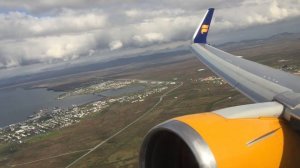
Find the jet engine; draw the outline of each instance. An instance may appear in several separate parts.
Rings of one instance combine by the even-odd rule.
[[[239,106],[224,109],[209,113],[203,113],[179,117],[165,122],[153,128],[147,135],[144,140],[140,153],[140,168],[200,168],[229,167],[296,167],[300,165],[300,137],[298,133],[291,129],[284,120],[280,119],[283,111],[283,106],[276,102],[268,102],[249,105]]]

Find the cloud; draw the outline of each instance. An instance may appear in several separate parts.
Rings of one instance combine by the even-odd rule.
[[[123,47],[123,43],[119,40],[115,41],[113,41],[109,44],[110,50],[114,50],[119,49]]]
[[[191,0],[182,1],[178,0],[150,0],[146,1],[122,0],[113,0],[109,1],[105,0],[57,0],[47,1],[29,0],[25,1],[13,0],[8,1],[0,1],[0,68],[7,68],[25,65],[40,63],[52,64],[63,61],[68,61],[92,56],[101,58],[111,52],[119,52],[123,50],[147,47],[159,44],[165,44],[180,41],[185,41],[191,38],[198,23],[201,19],[207,8],[212,6],[217,8],[210,34],[210,40],[220,43],[232,40],[240,40],[259,37],[263,31],[265,36],[286,31],[290,31],[288,27],[282,30],[277,28],[284,21],[287,26],[293,21],[300,16],[300,4],[299,0],[288,0],[283,2],[276,0],[262,0],[258,1],[242,0],[230,0],[228,1],[216,0],[205,1]],[[268,32],[262,30],[265,25],[272,25],[272,27]],[[243,32],[243,34],[238,35],[234,38],[228,37],[237,32]],[[259,32],[250,34],[246,31],[254,29]]]
[[[107,26],[107,17],[101,10],[83,11],[76,11],[68,9],[64,9],[63,11],[54,16],[47,16],[39,17],[16,11],[5,13],[0,14],[0,25],[1,23],[0,32],[1,32],[0,37],[1,40],[8,39],[14,39],[30,37],[42,36],[67,34],[79,32],[84,32],[88,30],[100,29]]]
[[[134,36],[133,39],[134,40],[138,43],[142,43],[146,41],[147,42],[158,42],[163,41],[164,38],[163,34],[157,33],[148,33],[141,36],[139,35]]]
[[[2,66],[10,67],[15,66],[19,64],[23,64],[26,62],[45,62],[49,63],[54,62],[57,60],[70,60],[78,58],[79,56],[83,56],[92,51],[96,46],[96,37],[92,34],[84,34],[72,35],[49,36],[43,37],[27,38],[23,40],[19,41],[5,41],[0,43],[0,48],[1,60]]]
[[[52,12],[52,10],[56,11],[62,8],[85,9],[96,8],[101,8],[112,5],[116,5],[122,3],[126,3],[135,2],[135,0],[121,0],[123,1],[117,0],[66,0],[53,0],[49,1],[31,0],[22,1],[16,0],[11,0],[7,1],[0,1],[0,5],[3,11],[4,10],[13,10],[17,9],[22,10],[29,12],[39,13]]]

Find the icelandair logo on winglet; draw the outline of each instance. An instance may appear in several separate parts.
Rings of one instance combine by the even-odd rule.
[[[205,25],[205,24],[201,26],[201,34],[207,33],[209,28],[209,25]]]

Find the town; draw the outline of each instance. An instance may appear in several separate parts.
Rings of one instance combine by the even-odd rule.
[[[29,119],[23,122],[12,124],[6,127],[0,129],[0,143],[23,143],[25,139],[35,135],[38,135],[49,132],[49,131],[69,126],[74,124],[80,122],[81,119],[90,114],[100,112],[107,108],[114,103],[136,103],[143,102],[148,96],[168,90],[172,85],[176,86],[178,83],[171,81],[156,81],[134,80],[110,80],[97,84],[86,87],[78,88],[59,96],[58,99],[62,99],[70,96],[88,94],[100,94],[104,91],[115,90],[128,87],[133,85],[136,86],[142,86],[145,88],[141,91],[133,93],[121,94],[117,96],[107,97],[103,99],[93,102],[88,103],[83,105],[73,105],[67,109],[63,109],[59,107],[57,107],[46,109],[42,109],[31,116],[29,116]]]

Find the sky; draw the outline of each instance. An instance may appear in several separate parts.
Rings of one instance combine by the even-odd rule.
[[[84,0],[0,0],[0,79],[13,74],[17,71],[31,73],[30,67],[38,64],[47,67],[70,64],[79,60],[104,60],[110,57],[122,56],[122,53],[139,52],[150,49],[154,51],[157,46],[169,46],[174,43],[189,41],[208,7],[216,8],[215,14],[209,36],[209,41],[216,44],[259,38],[264,38],[284,32],[299,32],[300,20],[300,0],[201,0]]]

